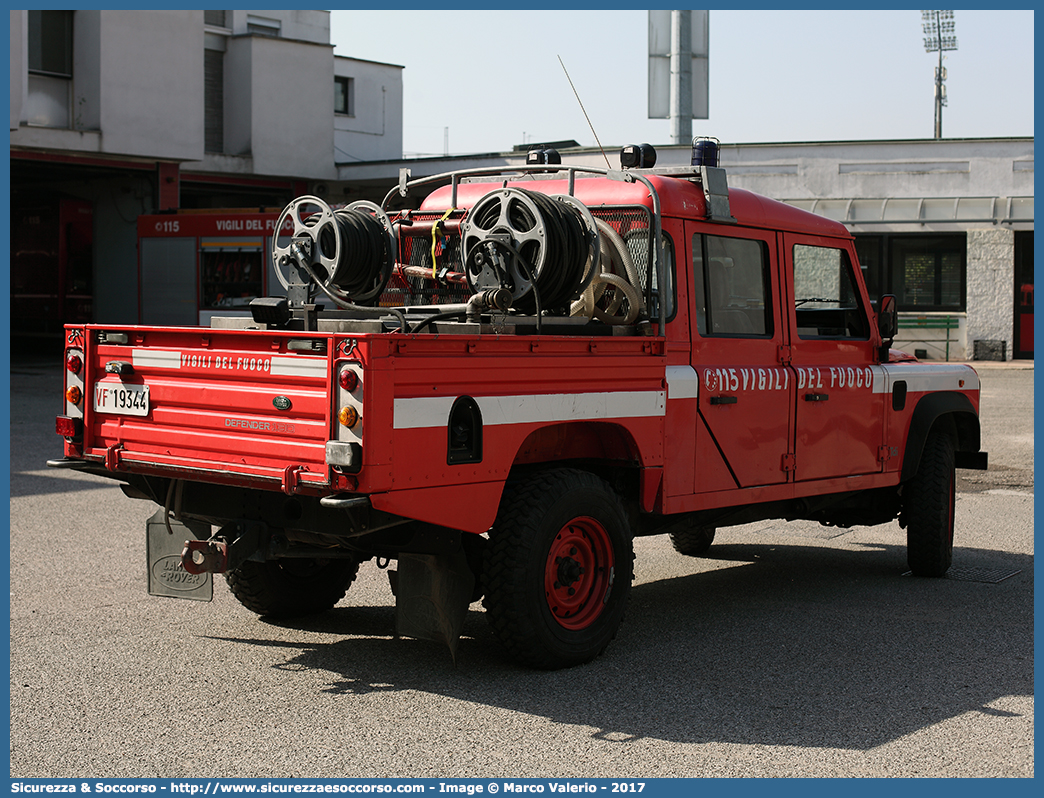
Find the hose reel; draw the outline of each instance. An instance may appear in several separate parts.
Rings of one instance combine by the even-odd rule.
[[[380,297],[391,275],[397,246],[391,223],[384,211],[373,202],[356,201],[342,209],[334,210],[319,197],[303,196],[295,199],[284,209],[277,222],[272,247],[272,256],[277,278],[290,296],[295,293],[307,300],[321,291],[336,302],[360,305],[372,303]],[[289,244],[280,244],[280,233],[288,220],[293,226]]]
[[[632,324],[644,310],[643,285],[626,243],[608,222],[594,218],[589,209],[573,196],[544,194],[524,189],[503,187],[483,196],[459,223],[460,249],[464,274],[456,276],[477,296],[497,296],[495,307],[503,312],[566,314],[594,319],[609,324]],[[318,196],[301,196],[292,201],[279,216],[276,231],[291,228],[288,244],[286,233],[273,237],[272,256],[277,278],[287,292],[288,305],[314,313],[319,292],[340,307],[373,314],[389,280],[396,266],[398,230],[381,207],[364,200],[335,211]],[[437,316],[481,314],[477,304],[470,303]],[[404,311],[383,310],[400,320],[400,330],[408,329]]]
[[[586,288],[593,274],[599,251],[599,233],[593,218],[585,206],[573,197],[546,195],[518,188],[504,188],[486,195],[472,207],[461,228],[464,269],[468,284],[473,292],[501,288],[512,291],[512,307],[524,311],[561,309]]]

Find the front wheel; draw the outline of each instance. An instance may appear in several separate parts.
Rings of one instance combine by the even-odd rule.
[[[953,436],[946,430],[935,428],[928,435],[917,474],[903,487],[903,521],[907,527],[908,564],[914,576],[943,577],[950,566],[952,558],[955,506],[955,448]]]
[[[342,599],[357,575],[359,563],[355,558],[327,559],[286,558],[261,562],[247,560],[237,568],[226,573],[226,580],[233,595],[245,607],[261,616],[285,618],[316,614],[330,609]]]
[[[496,636],[514,658],[539,668],[554,669],[580,664],[598,656],[614,637],[623,617],[633,575],[633,555],[630,531],[621,499],[605,481],[589,473],[571,469],[559,469],[532,474],[506,491],[487,548],[483,570],[487,616]]]

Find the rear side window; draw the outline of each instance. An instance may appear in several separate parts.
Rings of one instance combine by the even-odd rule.
[[[697,329],[701,336],[752,337],[770,337],[773,332],[770,304],[765,300],[769,295],[769,265],[765,244],[757,240],[733,238],[696,234],[693,238],[692,252],[694,275]]]
[[[651,259],[648,254],[648,244],[650,239],[648,235],[631,234],[625,237],[626,244],[633,261],[637,265],[645,263],[650,263],[646,301],[649,317],[655,321],[659,316],[659,296],[656,270],[651,268]],[[674,268],[673,243],[668,233],[662,233],[667,304],[665,316],[667,320],[673,319],[675,306],[675,291],[673,282]]]
[[[793,249],[795,304],[798,336],[803,339],[814,338],[844,338],[865,340],[869,338],[869,327],[866,316],[861,307],[852,272],[852,267],[847,253],[843,249],[796,244]]]

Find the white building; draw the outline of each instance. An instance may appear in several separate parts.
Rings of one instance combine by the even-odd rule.
[[[10,14],[10,110],[13,330],[23,332],[54,332],[63,321],[103,319],[114,322],[138,322],[136,220],[139,215],[169,210],[226,207],[282,207],[298,194],[337,177],[339,162],[402,158],[402,67],[335,56],[330,41],[329,11],[278,11],[108,10],[40,11],[12,10]],[[56,243],[70,230],[73,223],[76,246]]]
[[[1003,343],[1004,359],[1033,356],[1033,284],[1034,147],[1032,138],[1012,138],[743,145],[722,147],[722,165],[728,170],[730,185],[747,188],[844,223],[855,236],[861,266],[873,299],[888,292],[897,295],[900,312],[899,345],[934,359],[995,358]]]

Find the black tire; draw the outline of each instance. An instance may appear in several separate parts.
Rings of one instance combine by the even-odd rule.
[[[246,608],[259,615],[274,618],[286,618],[317,614],[332,608],[343,598],[356,576],[360,562],[354,559],[333,559],[327,560],[287,558],[262,562],[246,561],[239,568],[227,572],[225,577],[232,594]]]
[[[630,530],[622,501],[607,483],[590,473],[572,469],[557,469],[536,473],[507,488],[491,533],[483,564],[484,602],[490,626],[509,654],[517,660],[541,669],[559,669],[587,662],[601,654],[614,637],[623,618],[633,576],[633,551]]]
[[[949,430],[936,427],[928,435],[916,476],[904,486],[902,495],[903,507],[902,519],[907,530],[908,564],[914,575],[926,577],[943,577],[952,563],[955,498],[955,439]]]
[[[707,552],[713,543],[716,531],[715,527],[692,525],[670,532],[669,536],[674,549],[683,555],[696,557],[701,556]]]

